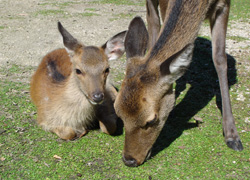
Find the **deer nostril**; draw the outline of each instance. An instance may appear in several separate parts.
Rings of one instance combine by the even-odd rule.
[[[123,156],[123,161],[126,166],[133,167],[137,167],[138,165],[136,160],[130,156],[129,157]]]
[[[104,93],[96,93],[94,94],[93,95],[93,100],[97,103],[101,103],[99,102],[103,101],[104,97]]]

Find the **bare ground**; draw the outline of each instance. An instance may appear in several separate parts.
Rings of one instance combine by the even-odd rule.
[[[0,66],[4,67],[13,64],[28,66],[37,66],[45,54],[57,48],[63,47],[62,40],[57,29],[57,21],[61,21],[65,28],[86,45],[93,45],[100,46],[108,39],[120,31],[126,30],[131,19],[136,15],[141,16],[145,21],[145,6],[119,5],[94,3],[95,0],[74,1],[64,0],[57,2],[50,0],[22,0],[16,1],[0,0],[0,48]],[[228,38],[226,50],[228,54],[237,58],[242,56],[249,57],[250,51],[250,20],[247,22],[235,21],[230,23],[227,36],[232,37],[239,36],[244,39],[240,41]],[[118,61],[111,61],[111,67],[122,69],[125,67],[124,62]],[[202,26],[200,33],[201,35],[210,36],[210,31],[208,26]],[[250,64],[247,59],[243,59],[243,63],[249,71]],[[141,0],[138,2],[144,2]]]
[[[29,0],[12,1],[6,0],[0,0],[0,15],[1,19],[0,26],[2,27],[0,30],[1,47],[0,56],[0,63],[2,67],[8,63],[12,63],[36,66],[44,55],[55,48],[63,47],[62,40],[57,29],[57,21],[61,21],[65,28],[86,45],[94,45],[99,46],[106,42],[111,37],[117,33],[127,29],[130,19],[128,16],[121,18],[123,14],[133,14],[143,16],[145,8],[140,6],[119,6],[108,4],[91,3],[91,0],[83,1],[73,1],[72,4],[68,0],[60,1],[59,5],[53,4],[53,1]],[[63,2],[69,2],[69,5],[63,5]]]

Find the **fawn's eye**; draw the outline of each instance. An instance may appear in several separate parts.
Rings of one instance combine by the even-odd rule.
[[[77,69],[75,71],[77,72],[75,73],[79,75],[82,74],[81,70]]]
[[[109,73],[109,68],[106,68],[105,73]]]

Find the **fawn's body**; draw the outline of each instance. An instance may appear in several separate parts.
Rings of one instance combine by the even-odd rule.
[[[115,59],[119,57],[123,54],[123,37],[125,36],[125,32],[120,33],[112,38],[105,44],[101,47],[89,46],[84,46],[71,36],[59,23],[59,29],[64,39],[64,43],[67,50],[63,49],[58,49],[51,52],[45,56],[31,80],[31,97],[34,103],[37,107],[38,113],[37,121],[44,129],[55,133],[61,138],[66,140],[81,136],[85,134],[99,121],[100,127],[102,131],[109,134],[113,134],[116,130],[116,125],[117,117],[114,110],[113,105],[117,92],[115,88],[111,85],[107,79],[109,71],[108,57]],[[115,50],[107,49],[110,48],[116,48]],[[110,52],[114,53],[113,56]]]

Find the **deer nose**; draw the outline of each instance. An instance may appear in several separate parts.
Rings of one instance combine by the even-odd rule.
[[[94,92],[93,97],[94,102],[99,103],[103,101],[104,97],[104,93],[100,92],[96,93],[95,94]]]
[[[128,156],[126,158],[125,154],[123,157],[123,161],[126,166],[133,167],[137,167],[138,165],[136,159],[132,158],[134,157]]]

